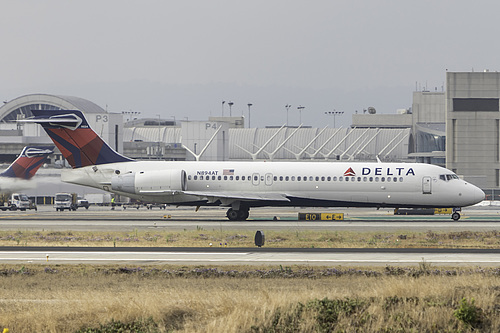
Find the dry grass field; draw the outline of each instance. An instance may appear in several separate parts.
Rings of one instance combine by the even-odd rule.
[[[154,265],[139,267],[76,265],[0,265],[0,329],[9,328],[11,332],[101,332],[380,332],[491,332],[500,331],[500,268],[435,268],[423,261],[419,267],[407,268],[395,267],[357,269],[338,267],[248,267],[190,267]],[[193,231],[106,232],[0,231],[0,246],[207,246],[227,243],[228,247],[253,247],[253,232],[244,231],[206,230],[199,228]],[[368,233],[289,230],[266,232],[266,247],[402,247],[499,248],[500,232],[434,232]]]
[[[196,230],[188,230],[176,232],[171,232],[162,230],[154,231],[116,232],[87,232],[65,231],[0,231],[0,246],[98,246],[113,247],[144,246],[207,247],[211,242],[214,247],[220,244],[232,247],[253,247],[255,233],[251,231],[227,231],[218,229],[206,230],[199,228]],[[287,230],[283,231],[266,231],[266,247],[281,247],[304,248],[308,247],[323,248],[352,248],[367,247],[371,248],[394,247],[473,248],[498,248],[500,244],[500,231],[492,231],[477,232],[469,231],[445,232],[428,231],[424,232],[408,232],[402,231],[397,233],[383,232],[321,231],[308,231]]]
[[[10,265],[0,266],[0,328],[7,327],[12,332],[439,332],[496,332],[500,331],[500,269],[463,268],[457,269],[436,269],[425,263],[415,268],[387,268],[366,269],[291,267],[262,268],[233,267],[222,270],[212,267],[153,266],[139,267],[97,266],[34,266],[25,267]]]

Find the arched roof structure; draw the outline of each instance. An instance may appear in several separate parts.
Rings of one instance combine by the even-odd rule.
[[[14,121],[19,118],[31,117],[32,115],[31,110],[35,109],[50,110],[59,110],[63,109],[74,110],[79,110],[85,113],[106,113],[106,111],[91,101],[79,97],[43,94],[32,94],[19,97],[8,102],[4,102],[4,105],[0,107],[0,122],[5,122]]]

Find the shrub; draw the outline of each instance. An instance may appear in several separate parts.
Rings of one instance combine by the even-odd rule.
[[[470,304],[464,296],[460,302],[460,306],[454,312],[455,317],[466,325],[472,327],[477,327],[481,322],[481,313],[482,313],[481,309],[475,306],[475,301],[472,297]]]

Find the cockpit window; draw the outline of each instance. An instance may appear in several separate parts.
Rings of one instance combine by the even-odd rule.
[[[459,179],[459,177],[455,174],[447,174],[443,175],[440,175],[439,177],[440,179],[445,181],[449,181],[453,179]]]

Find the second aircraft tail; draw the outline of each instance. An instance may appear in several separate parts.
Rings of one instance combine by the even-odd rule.
[[[0,173],[0,177],[6,177],[26,179],[26,180],[30,179],[34,176],[37,171],[45,162],[48,156],[53,153],[54,146],[46,147],[39,147],[25,146],[19,156],[16,159],[6,170]]]

